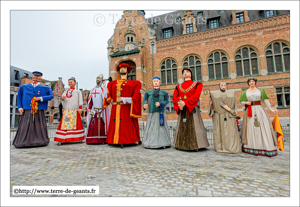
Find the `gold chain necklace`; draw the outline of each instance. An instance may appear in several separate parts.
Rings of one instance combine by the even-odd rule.
[[[193,88],[194,88],[197,83],[195,80],[192,85],[186,89],[183,89],[180,83],[180,88],[181,92],[185,93],[184,94],[188,92]],[[187,98],[186,94],[184,97],[185,101]]]

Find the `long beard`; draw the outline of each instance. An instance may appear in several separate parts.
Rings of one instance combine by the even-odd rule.
[[[220,88],[221,93],[222,92],[225,92],[226,90],[227,89],[222,89]]]

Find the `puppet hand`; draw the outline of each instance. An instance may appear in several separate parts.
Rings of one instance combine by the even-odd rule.
[[[66,99],[66,96],[62,96],[61,99],[62,100]]]
[[[159,107],[161,105],[159,104],[161,103],[157,102],[155,103],[156,107]]]
[[[35,100],[36,102],[40,100],[40,97],[36,97]]]
[[[19,112],[22,116],[24,111],[23,109],[24,108],[20,108],[19,111]]]
[[[278,111],[279,110],[274,110],[270,109],[273,113],[277,113]]]
[[[149,104],[144,104],[144,109],[147,109],[148,105]]]
[[[178,105],[181,109],[182,108],[185,106],[185,102],[181,101],[179,103],[178,101]]]
[[[247,105],[251,105],[251,101],[248,101],[244,103]]]
[[[117,100],[117,102],[122,102],[122,98],[118,97]]]
[[[82,112],[82,109],[78,109],[79,114],[83,113]]]

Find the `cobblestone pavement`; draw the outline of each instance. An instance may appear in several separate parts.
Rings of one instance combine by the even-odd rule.
[[[122,149],[116,146],[100,145],[87,145],[83,143],[71,143],[58,146],[52,139],[47,147],[20,149],[11,146],[11,186],[99,186],[100,192],[98,196],[223,196],[227,197],[240,196],[281,197],[290,195],[290,157],[289,143],[285,143],[285,151],[274,157],[266,157],[250,155],[245,153],[237,154],[216,153],[212,145],[197,152],[189,152],[177,150],[173,147],[165,149],[147,149],[138,144],[126,146]],[[93,175],[97,177],[89,181],[84,179],[89,175]]]

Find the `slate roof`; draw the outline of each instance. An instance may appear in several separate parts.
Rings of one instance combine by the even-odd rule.
[[[179,10],[156,16],[152,18],[147,18],[146,21],[149,27],[155,30],[157,39],[158,40],[164,39],[163,29],[172,28],[172,37],[179,36],[183,35],[183,26],[181,22],[186,14],[186,10]],[[230,26],[232,21],[232,17],[231,10],[192,10],[192,14],[196,17],[198,16],[198,12],[202,12],[204,17],[208,20],[210,19],[217,18],[219,19],[219,28],[223,27]],[[248,15],[251,21],[253,21],[265,18],[264,10],[248,10]],[[209,30],[209,24],[208,26],[209,21],[204,22],[200,19],[196,22],[197,32]],[[276,16],[290,13],[290,10],[276,10]],[[180,22],[178,24],[176,21],[177,16],[180,18]],[[154,29],[154,23],[158,26]]]

